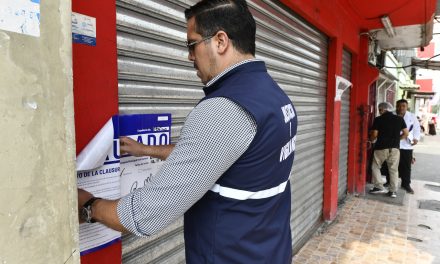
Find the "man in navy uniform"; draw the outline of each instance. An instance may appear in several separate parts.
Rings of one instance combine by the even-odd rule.
[[[186,10],[188,59],[193,62],[198,76],[204,85],[205,96],[189,114],[182,129],[180,138],[175,146],[145,146],[127,138],[121,138],[121,152],[137,156],[147,155],[167,160],[149,185],[117,200],[97,199],[87,192],[79,189],[79,206],[87,212],[85,222],[98,221],[116,230],[128,231],[140,236],[148,236],[156,233],[184,214],[185,251],[187,263],[291,263],[291,238],[290,223],[291,199],[289,178],[293,162],[297,129],[297,114],[290,99],[269,75],[264,62],[255,58],[255,43],[256,25],[245,0],[203,0]]]

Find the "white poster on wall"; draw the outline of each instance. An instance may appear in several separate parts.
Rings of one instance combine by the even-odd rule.
[[[40,36],[40,0],[0,0],[0,30],[4,30],[27,35],[38,37]]]
[[[149,157],[135,157],[128,155],[120,157],[119,136],[127,136],[146,145],[170,145],[171,114],[134,114],[136,115],[114,116],[108,121],[77,157],[77,187],[87,191],[98,197],[114,200],[148,184],[162,165],[163,161]],[[81,223],[79,232],[81,256],[101,249],[121,240],[121,234],[99,223]]]
[[[120,116],[120,132],[121,136],[126,136],[146,145],[166,145],[170,144],[171,118],[171,114],[151,114],[147,115],[143,114],[137,115]],[[124,196],[135,190],[148,185],[154,175],[156,175],[163,163],[161,160],[147,156],[143,157],[136,157],[127,155],[121,157],[121,195]]]
[[[113,116],[95,136],[92,140],[77,157],[77,186],[91,193],[96,197],[114,200],[120,198],[120,171],[119,148],[119,133],[118,116]],[[102,249],[120,240],[121,233],[113,230],[100,223],[82,223],[79,230],[80,248],[80,254],[84,255]]]
[[[342,94],[343,94],[345,90],[349,89],[352,85],[352,83],[346,79],[340,76],[337,76],[336,74],[336,90],[335,101],[341,101]]]

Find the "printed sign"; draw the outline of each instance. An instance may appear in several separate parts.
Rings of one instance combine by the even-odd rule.
[[[113,116],[103,127],[77,157],[77,187],[92,193],[95,197],[99,197],[114,200],[148,184],[162,165],[163,161],[149,157],[135,157],[127,155],[120,158],[119,136],[127,136],[147,145],[165,145],[170,144],[171,114],[139,114],[135,115]],[[120,240],[121,234],[99,223],[82,223],[79,230],[80,246],[80,254],[84,255],[106,247]]]
[[[72,41],[75,43],[83,44],[92,46],[96,46],[96,18],[84,15],[78,13],[72,12]]]
[[[104,198],[114,200],[120,198],[120,180],[119,149],[118,116],[115,116],[110,119],[88,146],[82,151],[77,159],[77,182],[78,188],[84,189],[91,193],[96,197]],[[82,223],[79,230],[80,250],[80,254],[83,255],[93,252],[108,246],[120,240],[121,233],[113,230],[100,223]],[[97,155],[87,155],[87,153],[98,153],[93,149],[105,149],[108,151],[104,154],[105,159],[102,163],[102,158]],[[98,164],[99,160],[101,163],[100,165],[89,165],[92,164]],[[105,145],[106,147],[102,148],[98,145]],[[86,160],[94,160],[92,163]],[[109,133],[111,136],[109,139]]]
[[[171,114],[151,114],[149,115],[142,114],[138,115],[134,115],[120,116],[120,132],[121,136],[127,136],[137,141],[146,145],[166,145],[170,144],[171,118]],[[147,185],[156,174],[163,163],[161,160],[149,157],[143,157],[123,156],[121,159],[121,195],[124,196],[137,189]]]
[[[0,0],[0,30],[4,30],[18,33],[32,36],[39,37],[40,35],[40,0]]]

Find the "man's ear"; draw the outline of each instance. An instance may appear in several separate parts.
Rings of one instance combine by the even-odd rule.
[[[221,30],[219,31],[218,31],[215,38],[217,51],[220,54],[224,54],[227,50],[232,45],[231,41],[228,36],[227,33]]]

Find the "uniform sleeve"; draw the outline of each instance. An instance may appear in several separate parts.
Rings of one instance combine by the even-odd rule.
[[[419,122],[417,119],[417,117],[413,114],[412,113],[413,125],[413,131],[412,129],[414,138],[415,139],[419,141],[420,139],[421,134],[421,130]]]
[[[151,184],[135,191],[129,195],[121,198],[118,204],[117,211],[121,224],[128,230],[138,236],[148,236],[156,233],[180,217],[210,189],[224,172],[246,151],[255,136],[257,127],[255,121],[251,115],[240,106],[226,98],[213,98],[203,101],[197,105],[189,115],[182,129],[180,139],[173,151],[157,174],[152,179]]]

